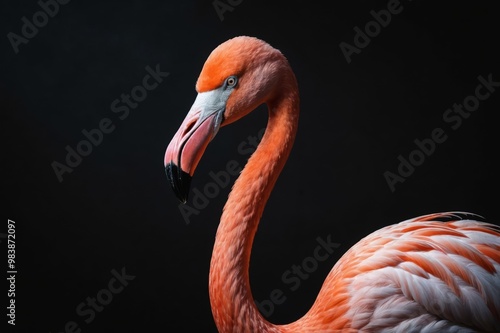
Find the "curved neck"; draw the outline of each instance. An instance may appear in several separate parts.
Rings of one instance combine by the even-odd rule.
[[[284,84],[280,85],[283,90],[267,101],[269,116],[266,131],[257,149],[250,158],[234,185],[224,209],[217,232],[211,262],[209,281],[210,300],[214,318],[219,332],[280,332],[279,328],[274,326],[263,318],[256,306],[252,296],[249,280],[249,264],[253,240],[266,203],[291,150],[298,126],[299,106],[298,88],[294,75],[290,70],[283,80]]]

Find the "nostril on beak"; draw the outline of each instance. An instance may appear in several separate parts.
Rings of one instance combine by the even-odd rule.
[[[192,129],[196,123],[198,121],[195,119],[193,119],[186,127],[183,133],[183,136],[187,135]]]

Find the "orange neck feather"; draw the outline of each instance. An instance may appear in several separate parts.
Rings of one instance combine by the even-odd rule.
[[[267,128],[260,144],[235,183],[223,211],[214,246],[211,263],[209,282],[210,299],[214,318],[220,332],[280,332],[279,328],[274,326],[262,317],[255,304],[251,292],[249,280],[249,264],[253,240],[266,203],[291,150],[298,126],[299,102],[297,83],[291,70],[288,66],[282,78],[282,84],[276,85],[280,89],[270,100],[266,101],[269,109],[269,115]]]

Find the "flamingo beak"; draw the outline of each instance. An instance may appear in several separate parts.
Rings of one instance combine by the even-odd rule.
[[[180,127],[168,146],[165,154],[164,161],[165,171],[170,184],[179,200],[183,203],[187,202],[191,179],[198,164],[205,150],[209,143],[216,135],[222,123],[224,116],[225,107],[228,95],[225,91],[219,88],[211,91],[199,93],[194,103]]]

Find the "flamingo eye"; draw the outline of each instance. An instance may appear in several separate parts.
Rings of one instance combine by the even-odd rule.
[[[226,80],[226,86],[229,87],[233,87],[237,84],[237,80],[238,81],[236,76],[229,76]]]

